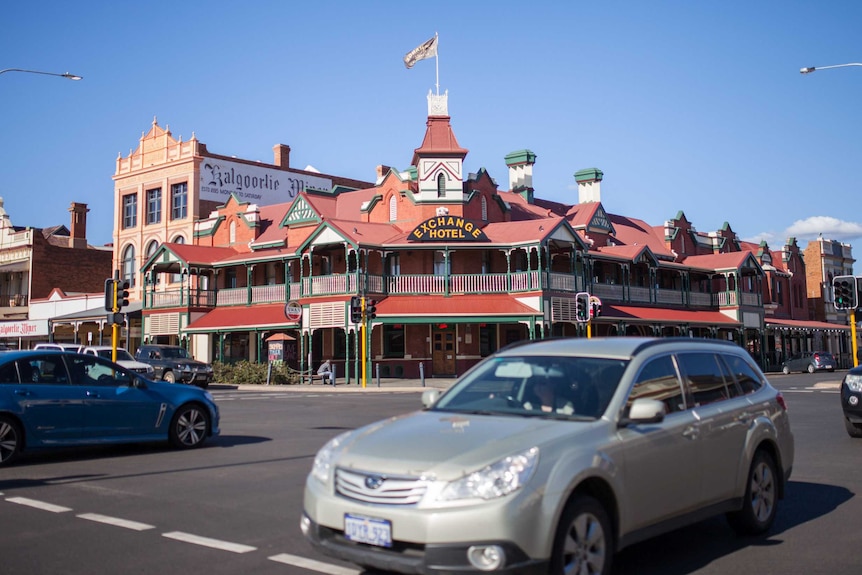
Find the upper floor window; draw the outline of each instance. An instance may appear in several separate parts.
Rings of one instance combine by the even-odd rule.
[[[159,242],[153,239],[147,246],[145,254],[146,260],[149,261],[155,254],[158,248]],[[160,278],[161,274],[156,274],[155,284],[160,284]]]
[[[434,255],[434,275],[449,275],[450,269],[450,259],[441,251],[437,251]]]
[[[181,244],[185,244],[185,240],[184,236],[180,234],[172,239],[172,243]],[[169,280],[173,283],[177,283],[182,281],[182,274],[171,274],[171,279]]]
[[[149,224],[156,224],[161,222],[161,188],[156,188],[154,189],[147,190],[146,194],[147,200],[146,223]]]
[[[400,275],[400,254],[394,253],[388,255],[386,261],[386,273],[393,276]]]
[[[183,219],[187,217],[188,195],[188,188],[187,183],[183,182],[184,183],[174,184],[171,187],[171,220]]]
[[[136,283],[135,249],[133,245],[128,245],[122,253],[121,266],[122,270],[121,274],[123,279],[129,282],[130,287],[134,287]]]
[[[446,193],[446,180],[445,176],[442,172],[437,175],[437,197],[445,197]]]
[[[229,243],[233,244],[234,243],[236,242],[236,221],[231,221],[229,225]]]
[[[225,288],[237,288],[237,277],[235,268],[227,268],[226,272],[225,283]]]
[[[122,197],[123,217],[122,225],[123,229],[134,228],[137,224],[137,194],[135,193],[125,195]]]
[[[395,195],[390,198],[389,205],[389,221],[397,221],[397,199]]]
[[[483,221],[487,221],[488,219],[487,199],[483,196],[481,199],[481,217]]]

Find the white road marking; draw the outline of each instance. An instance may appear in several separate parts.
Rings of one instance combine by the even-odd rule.
[[[298,556],[282,553],[267,558],[270,560],[285,564],[299,567],[331,575],[358,575],[363,571],[338,566]]]
[[[167,538],[217,549],[238,553],[246,553],[257,550],[255,547],[195,535],[187,533],[174,531],[174,532],[163,533],[162,536]]]
[[[156,528],[154,526],[129,520],[92,513],[78,514],[77,517],[106,524],[138,531],[142,531]]]
[[[55,513],[59,513],[72,511],[73,509],[23,497],[12,497],[6,499],[6,501],[39,509]]]

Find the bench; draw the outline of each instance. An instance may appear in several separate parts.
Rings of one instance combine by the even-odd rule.
[[[316,373],[316,371],[311,371],[302,379],[307,381],[308,385],[313,385],[315,381],[319,381],[325,385],[327,384],[328,376],[324,376]]]

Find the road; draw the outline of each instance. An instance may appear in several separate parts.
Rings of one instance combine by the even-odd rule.
[[[177,452],[163,445],[102,447],[38,453],[27,456],[18,464],[0,471],[1,573],[109,574],[205,572],[209,574],[247,573],[305,575],[316,573],[358,575],[356,567],[316,554],[299,533],[302,487],[316,450],[332,436],[370,421],[419,407],[419,392],[345,393],[313,391],[277,391],[214,390],[221,409],[223,435],[197,451]],[[853,496],[862,486],[862,475],[856,470],[861,442],[849,438],[843,428],[836,387],[840,374],[771,376],[772,383],[786,394],[797,444],[796,468],[771,535],[758,539],[737,539],[720,517],[628,548],[617,557],[616,575],[650,575],[752,573],[858,573],[856,553],[862,534],[853,528],[862,514],[862,504]]]

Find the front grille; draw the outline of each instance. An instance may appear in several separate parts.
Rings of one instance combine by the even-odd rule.
[[[427,491],[428,481],[422,478],[414,477],[393,477],[380,474],[354,471],[338,468],[335,475],[335,488],[337,493],[344,497],[368,503],[392,505],[412,505],[418,503]]]

